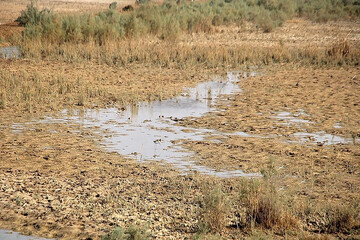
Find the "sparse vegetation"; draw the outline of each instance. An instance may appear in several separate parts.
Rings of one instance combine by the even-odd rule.
[[[68,14],[54,13],[47,9],[40,10],[33,0],[16,20],[25,28],[20,38],[11,39],[12,43],[18,44],[25,59],[4,60],[0,74],[0,113],[7,117],[1,129],[1,178],[14,184],[6,188],[7,194],[30,192],[25,198],[17,197],[1,205],[18,210],[8,214],[12,217],[19,213],[27,224],[29,215],[38,221],[47,221],[44,214],[51,208],[48,218],[56,218],[58,213],[70,209],[68,216],[59,220],[64,227],[68,222],[96,223],[102,226],[96,229],[107,233],[109,226],[130,226],[128,219],[143,219],[137,212],[146,213],[145,219],[151,221],[151,231],[164,228],[163,236],[188,237],[195,239],[220,239],[239,232],[253,239],[271,239],[274,233],[277,237],[307,239],[328,239],[328,235],[313,236],[312,233],[357,236],[360,225],[359,205],[350,206],[347,202],[325,208],[318,195],[323,194],[338,201],[342,196],[318,190],[330,179],[336,187],[345,188],[350,193],[346,200],[354,197],[357,187],[358,171],[356,141],[359,135],[356,108],[359,104],[352,95],[358,84],[358,69],[360,58],[360,43],[350,38],[331,38],[332,42],[296,45],[282,40],[265,45],[250,43],[259,36],[266,37],[291,18],[299,17],[321,22],[340,19],[358,20],[360,15],[360,0],[214,0],[194,2],[168,0],[158,5],[146,0],[136,0],[137,7],[129,5],[120,9],[115,2],[105,6],[103,11],[96,13]],[[264,142],[249,141],[233,135],[226,141],[204,143],[228,153],[235,150],[226,156],[234,167],[261,170],[263,179],[205,179],[196,175],[179,178],[174,171],[161,172],[138,165],[134,176],[134,166],[127,166],[128,161],[114,153],[106,153],[82,143],[87,140],[84,128],[76,142],[68,142],[74,129],[70,128],[60,134],[38,126],[22,135],[16,136],[7,128],[14,122],[7,115],[11,110],[16,113],[51,111],[67,108],[107,107],[120,104],[119,112],[125,110],[124,105],[146,101],[161,100],[178,94],[184,86],[204,80],[197,76],[208,71],[217,73],[247,65],[272,65],[281,67],[288,63],[283,79],[265,83],[266,78],[255,78],[239,83],[252,90],[229,100],[225,110],[203,119],[191,118],[187,124],[211,126],[218,124],[219,131],[242,131],[259,134],[271,128],[271,133],[289,137],[298,129],[289,125],[261,126],[254,121],[265,122],[272,118],[275,112],[284,108],[300,109],[304,95],[317,87],[321,87],[321,100],[306,98],[306,105],[320,105],[328,114],[321,119],[322,110],[316,109],[319,122],[329,122],[329,129],[353,138],[353,145],[339,144],[330,149],[323,145],[282,148],[271,140],[269,149]],[[318,66],[344,66],[342,74],[349,68],[355,71],[344,79],[332,73],[307,75],[293,70],[291,77],[296,80],[290,82],[287,70],[302,64]],[[150,228],[131,226],[126,228],[119,227],[101,237],[105,240],[132,239],[151,239]],[[38,131],[51,139],[58,135],[64,139],[62,148],[49,147],[49,143],[37,144]],[[330,95],[344,100],[337,109],[321,105]],[[51,194],[77,194],[79,198],[57,199],[43,194],[49,185]],[[306,166],[290,167],[283,162],[303,158]],[[279,172],[283,178],[291,178],[281,190],[275,187]],[[337,178],[331,175],[334,169],[345,176],[341,184],[336,185]],[[26,185],[26,183],[45,179],[48,173],[47,185]],[[63,163],[72,168],[71,172],[58,176]],[[249,162],[257,161],[251,154],[257,154],[262,159],[260,166],[252,166]],[[232,42],[211,40],[216,33],[219,39],[230,35]],[[346,116],[349,120],[346,126],[333,129],[334,123],[344,123]],[[281,191],[292,194],[298,198],[287,201]],[[203,154],[217,164],[224,164],[210,154]],[[34,201],[33,191],[41,186],[42,190]],[[25,159],[24,167],[15,171],[17,163]],[[296,193],[290,184],[305,186]],[[294,204],[308,199],[303,209]],[[263,86],[269,91],[254,97]],[[242,148],[247,149],[243,157],[236,154]],[[336,79],[339,85],[334,91],[332,79]],[[314,209],[312,200],[322,203]],[[54,231],[58,234],[57,223],[52,223]],[[246,34],[259,34],[249,40]],[[218,122],[209,124],[216,117],[222,118]],[[19,220],[18,225],[32,228]],[[318,130],[315,124],[311,124],[314,132]],[[177,123],[186,127],[185,120]],[[284,82],[280,88],[275,81]],[[266,157],[270,151],[271,156],[268,163]],[[241,117],[231,121],[232,115]],[[72,177],[77,181],[63,181]],[[281,166],[276,166],[277,161],[283,161]],[[28,177],[27,168],[34,177]],[[331,169],[335,163],[341,167]],[[91,191],[95,183],[97,192]],[[336,93],[343,87],[342,95]],[[127,216],[122,212],[126,206]],[[311,114],[307,114],[306,119],[311,119]],[[208,96],[213,92],[209,87]],[[295,100],[288,97],[297,95]],[[11,72],[6,68],[11,64]],[[327,178],[318,177],[328,174]],[[73,226],[80,229],[84,226]]]
[[[267,182],[261,182],[254,180],[256,181],[249,181],[243,182],[240,188],[239,205],[244,207],[245,211],[243,215],[239,220],[240,222],[240,226],[247,227],[254,227],[259,226],[263,228],[276,230],[283,232],[288,229],[296,229],[298,226],[297,220],[293,216],[290,211],[280,199],[277,192],[271,184]]]
[[[125,229],[118,227],[108,234],[102,237],[102,240],[145,240],[150,239],[150,234],[148,229],[146,228],[131,225],[131,226]]]
[[[226,224],[226,218],[230,210],[229,205],[229,201],[226,195],[222,190],[220,186],[215,186],[213,189],[208,186],[204,193],[200,203],[201,207],[199,218],[199,234],[205,234],[209,232],[221,232],[224,228]]]
[[[101,45],[108,41],[134,37],[145,34],[155,35],[165,40],[174,40],[173,35],[178,35],[182,33],[205,32],[211,32],[214,26],[234,24],[240,25],[246,22],[254,22],[256,26],[266,32],[270,32],[276,27],[282,25],[285,20],[297,16],[315,17],[327,19],[341,16],[354,18],[359,16],[360,7],[353,1],[308,1],[300,0],[294,1],[288,0],[266,1],[242,0],[227,1],[219,0],[212,0],[207,2],[185,3],[177,4],[173,1],[166,1],[161,5],[141,3],[139,8],[133,11],[116,12],[116,1],[110,5],[109,9],[94,15],[88,14],[65,16],[52,14],[47,10],[38,10],[32,2],[19,18],[20,22],[27,26],[24,33],[25,39],[40,39],[47,41],[59,43],[68,42],[88,42],[92,40]],[[330,17],[321,17],[323,14]]]
[[[337,206],[329,208],[326,211],[326,219],[327,219],[324,231],[328,233],[343,233],[348,234],[355,229],[359,227],[360,227],[360,210],[358,206],[358,205],[354,207],[352,206]]]
[[[116,11],[113,7],[97,14],[62,15],[38,10],[32,3],[22,15],[30,17],[20,17],[26,19],[25,29],[20,43],[24,56],[29,58],[60,59],[71,62],[95,61],[112,65],[126,65],[130,63],[151,64],[184,68],[195,64],[211,68],[224,67],[229,67],[233,68],[244,64],[263,64],[297,62],[318,65],[355,65],[359,63],[359,46],[346,40],[336,42],[331,46],[324,46],[320,48],[310,45],[305,48],[294,48],[284,45],[254,48],[245,44],[230,46],[220,46],[184,45],[180,40],[184,33],[196,33],[203,32],[211,34],[215,27],[223,25],[242,25],[247,21],[269,33],[286,20],[297,15],[306,16],[311,13],[316,15],[321,14],[312,9],[318,7],[307,1],[262,1],[238,0],[230,1],[212,0],[204,3],[185,3],[177,4],[173,1],[167,1],[160,5],[152,4],[142,5],[134,10],[130,5],[121,12]],[[327,12],[333,13],[333,7],[347,16],[352,15],[359,6],[355,4],[343,3],[332,4],[328,3]],[[148,36],[146,41],[142,36]]]

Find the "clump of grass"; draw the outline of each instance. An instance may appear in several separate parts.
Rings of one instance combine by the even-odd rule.
[[[6,105],[6,93],[4,92],[0,92],[0,109],[5,109]]]
[[[199,216],[199,223],[200,221],[198,235],[205,234],[209,232],[221,232],[224,228],[226,224],[226,218],[229,213],[230,209],[229,202],[226,194],[222,190],[220,186],[215,186],[217,187],[211,188],[207,187],[203,196],[200,202],[200,206],[201,208]]]
[[[276,165],[275,161],[276,161],[274,157],[272,156],[269,157],[269,162],[267,164],[266,168],[262,169],[261,172],[261,173],[265,179],[271,179],[272,177],[277,175]]]
[[[328,208],[326,212],[326,219],[327,219],[325,227],[325,232],[330,233],[343,233],[348,234],[354,229],[360,227],[360,212],[358,207],[348,206],[336,206],[334,207]]]
[[[267,229],[271,229],[278,230],[282,232],[289,229],[297,228],[297,221],[292,215],[289,209],[283,204],[278,195],[276,191],[271,185],[255,180],[242,182],[240,189],[239,204],[241,206],[245,209],[243,217],[240,220],[240,226],[246,227],[247,226],[254,227],[259,226]]]
[[[116,10],[117,8],[117,2],[113,2],[109,5],[109,9]]]
[[[105,240],[145,240],[150,239],[151,235],[148,229],[143,227],[135,226],[131,226],[125,229],[118,227],[108,234],[105,235],[100,239]]]
[[[331,46],[329,48],[327,51],[328,56],[334,58],[342,59],[346,57],[350,52],[350,46],[349,42],[345,39],[338,41]]]

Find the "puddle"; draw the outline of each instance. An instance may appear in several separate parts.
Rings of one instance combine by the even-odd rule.
[[[171,164],[185,172],[192,171],[222,177],[233,177],[237,176],[254,177],[262,176],[257,173],[245,173],[241,170],[227,171],[219,171],[203,166],[196,165],[192,160],[195,153],[182,148],[179,144],[183,141],[199,141],[204,140],[207,136],[217,134],[224,134],[211,129],[197,129],[178,126],[175,123],[186,117],[198,117],[215,110],[214,104],[219,98],[224,95],[237,93],[242,91],[237,84],[241,77],[253,76],[255,73],[246,73],[234,72],[228,74],[225,79],[219,78],[208,82],[200,83],[195,88],[186,88],[183,94],[178,97],[162,101],[146,102],[142,102],[134,106],[129,104],[124,111],[115,108],[111,108],[96,110],[64,110],[56,117],[46,117],[31,123],[73,123],[82,124],[86,127],[96,128],[95,132],[102,134],[106,132],[101,144],[107,150],[137,159],[139,161],[146,161],[151,160],[160,161],[164,161]],[[22,126],[14,125],[13,130],[20,132],[23,130]]]
[[[278,112],[276,116],[273,116],[271,117],[277,119],[280,123],[281,124],[287,125],[296,124],[303,124],[312,123],[311,121],[298,118],[298,117],[302,115],[305,116],[310,116],[307,114],[302,110],[300,110],[299,113],[295,114],[294,114],[290,112],[282,111],[284,112]]]
[[[254,177],[260,177],[260,173],[245,173],[241,170],[227,171],[217,171],[208,167],[198,165],[193,161],[195,153],[181,147],[181,143],[185,141],[201,141],[214,136],[218,137],[237,136],[247,138],[251,137],[264,138],[276,138],[281,137],[274,135],[255,135],[245,132],[225,133],[210,129],[198,129],[179,126],[175,123],[186,117],[196,118],[216,110],[214,105],[218,99],[225,95],[238,93],[242,91],[238,86],[237,82],[242,78],[256,75],[252,73],[232,72],[227,74],[226,78],[218,78],[208,82],[201,83],[193,88],[186,88],[183,94],[175,98],[162,101],[142,102],[136,105],[129,105],[123,110],[112,108],[93,110],[65,110],[52,117],[46,117],[23,124],[14,124],[12,128],[14,132],[21,133],[24,129],[24,125],[31,124],[52,124],[56,123],[71,124],[80,124],[103,136],[101,144],[106,150],[136,159],[141,162],[150,160],[169,163],[186,173],[192,171],[222,177],[233,177],[237,176]],[[342,143],[349,144],[353,143],[353,139],[336,136],[323,132],[309,133],[299,132],[292,135],[295,139],[287,142],[299,144],[310,142],[315,144],[320,143],[327,145]],[[310,117],[301,109],[294,113],[285,111],[276,113],[271,117],[283,124],[315,124],[307,120],[301,119],[300,116]],[[82,133],[77,130],[73,133]]]
[[[293,136],[299,139],[301,143],[311,142],[315,144],[319,143],[325,145],[344,144],[353,144],[355,140],[355,142],[360,142],[360,139],[358,139],[346,138],[326,133],[327,132],[322,131],[315,133],[309,133],[301,132],[293,134]]]
[[[1,58],[10,59],[14,58],[16,59],[20,57],[20,51],[19,47],[15,46],[11,46],[9,47],[0,47],[0,60]]]
[[[334,124],[333,128],[338,129],[343,128],[343,126],[339,123],[335,123],[337,124]]]
[[[0,239],[3,240],[46,240],[45,238],[41,238],[30,236],[23,235],[19,233],[8,230],[4,230],[0,229]]]

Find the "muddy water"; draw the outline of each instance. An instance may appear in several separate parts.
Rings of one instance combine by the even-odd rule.
[[[3,240],[47,240],[43,238],[39,238],[31,236],[26,236],[19,233],[7,230],[1,230],[0,228],[0,239]]]
[[[9,46],[11,47],[0,47],[0,59],[3,58],[9,59],[13,58],[17,58],[16,59],[20,57],[20,51],[18,47],[14,46]]]

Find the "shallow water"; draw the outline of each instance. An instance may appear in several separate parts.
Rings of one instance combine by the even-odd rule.
[[[158,161],[170,163],[185,173],[189,171],[197,171],[201,173],[222,177],[233,177],[237,176],[258,177],[260,173],[245,173],[238,169],[231,171],[217,171],[208,167],[198,165],[193,161],[195,154],[182,147],[181,143],[185,141],[195,141],[210,140],[206,137],[218,137],[237,136],[247,138],[251,137],[264,138],[277,138],[281,136],[267,135],[256,135],[245,132],[226,133],[217,131],[213,129],[199,129],[179,126],[175,123],[186,117],[196,118],[216,110],[214,105],[219,98],[242,91],[238,86],[237,82],[251,74],[237,72],[229,73],[225,78],[218,78],[208,82],[201,83],[193,88],[186,88],[183,94],[175,98],[162,101],[142,102],[136,105],[128,105],[123,111],[116,108],[110,108],[95,110],[65,110],[54,116],[32,121],[26,124],[39,123],[45,124],[62,123],[71,123],[80,124],[91,129],[103,136],[101,144],[107,150],[142,161]],[[299,132],[291,135],[292,139],[288,143],[302,144],[306,143],[315,144],[321,143],[325,145],[338,144],[351,144],[353,140],[321,132],[308,134],[304,128],[304,132]],[[315,124],[299,117],[310,116],[300,109],[296,113],[286,112],[274,112],[272,118],[281,124],[302,126],[306,124]],[[21,133],[26,127],[22,124],[14,124],[12,128],[14,132]]]
[[[276,116],[273,116],[271,117],[277,119],[280,123],[281,124],[287,125],[296,124],[302,124],[311,123],[311,121],[299,118],[300,116],[305,115],[303,116],[308,116],[303,110],[299,110],[301,111],[297,114],[294,114],[290,112],[282,111],[284,112],[278,112]]]
[[[219,135],[223,136],[225,134],[211,129],[197,129],[178,126],[176,122],[186,117],[198,117],[215,110],[214,105],[217,100],[224,95],[237,93],[242,91],[236,83],[243,77],[254,74],[236,72],[228,74],[226,78],[218,78],[208,82],[201,83],[193,88],[186,88],[183,94],[175,98],[161,101],[147,102],[142,102],[136,105],[128,105],[124,111],[115,108],[111,108],[95,110],[64,110],[56,117],[45,117],[35,123],[78,123],[82,124],[86,127],[96,128],[98,133],[102,134],[106,132],[101,144],[105,149],[142,161],[154,160],[169,163],[185,172],[194,171],[221,177],[232,177],[237,176],[256,177],[261,175],[258,173],[245,173],[241,170],[225,171],[219,171],[203,166],[199,166],[192,160],[194,153],[181,147],[181,142],[185,140],[194,141],[199,141],[203,140],[210,135]],[[20,125],[14,125],[12,130],[20,132],[24,129]],[[245,132],[236,134],[247,136]]]
[[[315,133],[311,133],[301,132],[293,134],[294,137],[299,139],[302,143],[306,143],[309,142],[315,144],[331,145],[338,144],[351,144],[355,142],[360,142],[360,139],[356,139],[348,138],[343,137],[330,134],[327,133],[323,131],[322,131]]]
[[[11,46],[9,47],[0,47],[0,59],[3,58],[9,59],[14,58],[16,59],[20,57],[20,51],[19,47],[15,46]]]
[[[46,240],[45,238],[41,238],[30,236],[26,236],[19,233],[8,230],[1,230],[0,228],[0,240]]]

